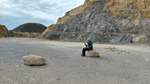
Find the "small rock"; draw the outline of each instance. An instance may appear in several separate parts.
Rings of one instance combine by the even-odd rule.
[[[120,52],[125,52],[122,50],[120,50]]]
[[[26,79],[26,81],[29,81],[29,79]]]
[[[145,59],[145,61],[148,61],[146,62],[150,61],[150,59]]]
[[[126,53],[129,53],[129,51],[126,51]]]
[[[60,78],[56,78],[56,80],[62,80]]]
[[[3,70],[3,68],[0,68],[0,70]]]
[[[35,55],[31,54],[27,56],[24,56],[23,58],[25,66],[26,65],[33,66],[31,65],[36,66],[44,65],[46,61],[46,60],[40,56]]]

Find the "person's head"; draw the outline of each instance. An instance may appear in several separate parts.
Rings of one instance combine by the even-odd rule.
[[[87,39],[89,43],[91,40],[90,38]]]

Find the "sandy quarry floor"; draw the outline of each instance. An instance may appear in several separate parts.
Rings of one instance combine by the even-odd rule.
[[[82,57],[80,56],[81,52],[81,50],[84,46],[83,43],[67,42],[61,42],[45,40],[40,39],[22,38],[0,38],[0,84],[149,84],[150,82],[150,46],[144,45],[118,45],[98,44],[94,44],[94,49],[95,49],[99,51],[101,56],[100,58]],[[22,58],[23,56],[30,55],[28,54],[33,54],[43,56],[47,61],[46,60],[46,65],[42,66],[28,66],[24,65]],[[109,45],[112,48],[117,48],[113,50],[112,50],[104,48],[109,48]]]

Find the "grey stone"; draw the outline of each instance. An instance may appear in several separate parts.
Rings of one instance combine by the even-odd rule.
[[[40,56],[35,55],[31,54],[27,56],[24,56],[23,58],[25,66],[26,65],[33,66],[37,66],[44,65],[46,61],[45,59]]]

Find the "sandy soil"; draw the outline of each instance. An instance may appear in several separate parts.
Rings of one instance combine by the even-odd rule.
[[[98,50],[100,53],[100,57],[98,58],[86,57],[82,57],[80,56],[81,52],[81,50],[84,46],[83,43],[78,42],[62,42],[45,40],[41,39],[21,38],[0,38],[0,84],[149,84],[150,82],[150,46],[144,45],[118,45],[98,44],[94,44],[94,49]],[[46,65],[42,66],[28,66],[24,65],[22,58],[23,56],[30,55],[28,54],[33,54],[43,56],[47,61],[46,60]],[[109,47],[111,47],[111,48],[115,47],[116,49],[115,50],[105,49]]]

